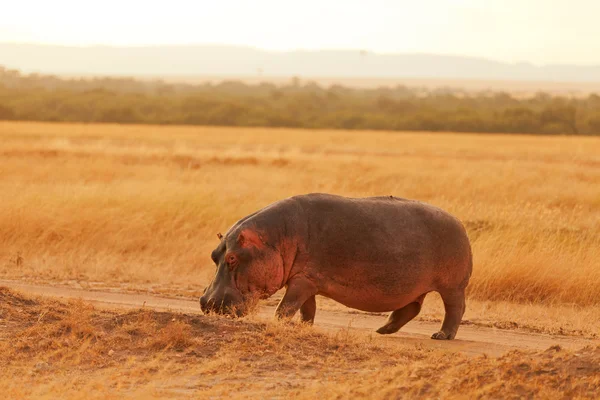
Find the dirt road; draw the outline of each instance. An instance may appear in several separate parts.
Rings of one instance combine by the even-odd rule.
[[[543,350],[555,345],[570,349],[577,349],[589,345],[600,346],[600,340],[596,340],[566,336],[540,334],[474,326],[461,326],[457,339],[453,341],[436,341],[429,339],[430,335],[439,329],[439,323],[412,321],[396,334],[383,336],[377,335],[374,331],[384,323],[385,317],[366,314],[341,311],[318,310],[314,325],[319,329],[330,331],[351,330],[358,333],[372,335],[375,340],[384,341],[398,340],[429,348],[447,349],[474,355],[478,354],[499,355],[511,349],[534,350]],[[27,294],[88,301],[99,307],[118,308],[134,308],[147,307],[152,309],[178,311],[186,313],[201,313],[198,302],[190,299],[175,299],[156,296],[149,294],[134,294],[115,292],[92,291],[52,286],[33,285],[17,281],[0,280],[0,286],[5,286]],[[258,312],[257,318],[262,319],[273,318],[275,307],[271,305],[263,305]]]

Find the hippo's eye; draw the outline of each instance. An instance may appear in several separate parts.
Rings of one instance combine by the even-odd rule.
[[[230,268],[233,268],[237,266],[238,262],[238,261],[237,257],[233,254],[230,254],[226,255],[226,262]]]

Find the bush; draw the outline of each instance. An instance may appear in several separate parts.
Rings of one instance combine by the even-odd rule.
[[[600,135],[600,96],[593,94],[585,98],[556,97],[545,93],[538,93],[530,98],[516,98],[507,93],[471,93],[445,88],[432,90],[400,86],[370,89],[355,89],[335,85],[327,89],[311,82],[304,84],[297,78],[282,86],[265,83],[250,85],[233,81],[216,84],[168,84],[161,81],[143,81],[127,78],[66,79],[53,76],[27,75],[0,67],[0,120],[16,120],[172,124],[358,129],[517,133],[548,134],[575,134]]]

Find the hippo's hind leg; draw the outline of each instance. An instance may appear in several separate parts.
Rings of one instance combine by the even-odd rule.
[[[450,340],[455,338],[458,329],[465,311],[465,296],[464,289],[456,289],[454,290],[440,292],[442,298],[444,303],[445,312],[445,316],[443,321],[441,330],[432,335],[432,339],[443,340]]]
[[[376,332],[380,334],[391,334],[396,332],[403,326],[418,315],[421,309],[425,294],[419,296],[415,301],[403,307],[392,312],[388,318],[387,323],[376,331]]]

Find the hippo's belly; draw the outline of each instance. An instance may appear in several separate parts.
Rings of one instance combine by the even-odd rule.
[[[343,279],[331,280],[325,279],[321,281],[323,284],[318,294],[329,298],[351,308],[369,312],[386,312],[395,310],[403,307],[415,301],[419,296],[434,290],[432,283],[426,279],[416,282],[397,281],[393,282],[387,281],[382,283],[375,280],[364,279],[352,282]]]

